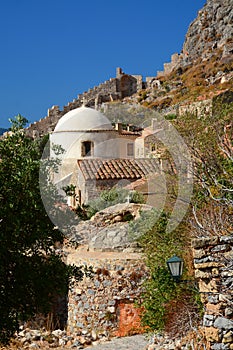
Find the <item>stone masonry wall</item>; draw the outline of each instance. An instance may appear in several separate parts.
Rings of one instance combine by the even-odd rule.
[[[186,114],[187,113],[192,113],[196,115],[198,117],[208,115],[212,115],[212,99],[206,99],[208,100],[199,101],[191,103],[184,105],[180,105],[177,109],[177,114],[181,116]]]
[[[135,93],[143,87],[142,75],[131,75],[125,74],[119,67],[117,70],[117,78],[111,78],[103,83],[102,83],[83,93],[78,95],[76,99],[64,106],[62,110],[59,109],[59,106],[54,106],[48,110],[48,115],[40,120],[29,125],[30,126],[26,129],[28,136],[35,138],[41,136],[53,131],[58,121],[63,115],[76,108],[80,107],[84,104],[88,107],[98,108],[102,103],[115,101],[116,100],[120,100],[126,96],[130,96]]]
[[[210,349],[217,350],[233,349],[233,236],[223,236],[219,237],[215,237],[199,239],[196,239],[192,242],[194,257],[195,277],[198,283],[202,301],[204,304],[204,310],[203,325],[206,338],[210,343]]]
[[[80,264],[92,265],[95,272],[92,278],[87,277],[82,281],[75,284],[70,288],[68,310],[68,315],[67,332],[79,334],[91,333],[101,334],[123,336],[142,332],[142,328],[140,325],[140,308],[135,307],[134,303],[140,299],[140,295],[142,291],[142,282],[146,276],[146,267],[140,259],[114,259],[109,258],[105,259],[92,259],[80,260]]]

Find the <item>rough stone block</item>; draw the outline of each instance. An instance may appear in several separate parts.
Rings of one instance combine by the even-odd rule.
[[[233,332],[231,331],[227,332],[223,337],[223,338],[222,342],[225,343],[233,343]]]
[[[213,293],[218,291],[217,289],[217,285],[215,280],[212,280],[208,283],[203,282],[205,281],[200,281],[199,284],[199,291],[202,293],[206,293],[211,292]]]
[[[199,250],[194,250],[194,254],[193,252],[194,258],[199,259],[204,258],[202,257],[206,256],[206,251],[203,249],[197,249]]]
[[[212,342],[219,342],[220,338],[219,340],[219,330],[213,327],[209,327],[205,328],[205,334],[207,341]]]
[[[220,245],[218,245],[211,249],[213,250],[210,251],[214,252],[227,251],[230,249],[230,245],[224,244]]]
[[[229,295],[227,294],[219,294],[219,301],[226,302],[226,303],[230,301],[231,299],[232,298],[230,294]]]
[[[208,272],[204,272],[200,270],[195,270],[195,278],[200,279],[198,278],[203,279],[210,278],[211,274]]]
[[[216,260],[213,256],[209,255],[210,256],[206,256],[200,259],[194,259],[194,263],[197,264],[206,263],[216,261]]]
[[[214,350],[229,350],[229,349],[228,345],[219,343],[220,344],[215,344],[211,346],[211,349]]]
[[[225,315],[226,317],[229,316],[233,315],[233,311],[232,307],[227,307],[225,310]]]
[[[228,330],[233,329],[233,321],[224,317],[219,317],[215,320],[214,325],[214,327],[221,329],[223,329]]]
[[[209,303],[213,304],[217,304],[219,301],[219,295],[218,294],[216,295],[208,295],[208,298],[207,299]]]
[[[217,267],[222,267],[223,265],[223,263],[214,261],[210,262],[212,261],[208,262],[202,263],[196,263],[195,261],[194,266],[197,269],[203,269]]]
[[[229,236],[224,236],[220,237],[220,242],[229,243],[233,243],[233,235]]]
[[[207,238],[193,239],[192,242],[192,247],[196,249],[198,248],[202,248],[210,245],[216,245],[219,241],[219,237],[210,237],[212,238]]]
[[[203,318],[203,325],[206,327],[211,327],[213,324],[214,320],[214,316],[212,315],[205,314]]]
[[[206,312],[209,314],[213,314],[218,315],[221,307],[221,304],[215,304],[207,303],[206,306]]]

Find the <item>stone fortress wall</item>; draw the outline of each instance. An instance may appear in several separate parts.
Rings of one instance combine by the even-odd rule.
[[[64,106],[62,110],[56,105],[49,109],[47,116],[32,124],[31,123],[27,129],[28,136],[35,138],[46,134],[53,131],[58,121],[63,115],[72,110],[76,108],[80,107],[84,104],[88,107],[94,107],[97,109],[102,103],[115,101],[120,100],[126,97],[131,96],[135,93],[146,87],[146,83],[144,82],[141,75],[130,75],[123,72],[121,68],[116,68],[116,78],[111,78],[103,83],[78,95],[78,97],[71,102]]]
[[[80,94],[71,102],[70,102],[61,109],[59,106],[55,105],[49,109],[47,116],[29,125],[29,126],[26,130],[28,136],[35,138],[45,135],[53,131],[57,123],[62,116],[70,111],[83,105],[94,108],[99,109],[103,104],[108,102],[119,101],[127,97],[129,97],[142,90],[148,88],[158,88],[159,90],[161,84],[159,78],[160,76],[169,74],[173,69],[177,68],[184,59],[183,54],[174,54],[171,59],[171,63],[164,63],[164,71],[157,72],[157,76],[146,77],[144,82],[142,75],[130,75],[123,72],[121,68],[116,68],[116,77],[108,80]],[[187,106],[185,106],[178,111],[176,105],[172,110],[176,109],[175,113],[180,115],[187,112]],[[193,112],[193,108],[197,108],[197,102],[191,109]],[[203,108],[203,101],[199,103]],[[207,104],[212,104],[209,100]],[[197,109],[200,109],[199,105]],[[209,109],[210,107],[205,106]]]
[[[182,54],[175,53],[171,55],[171,61],[166,63],[164,63],[164,70],[160,71],[157,71],[157,77],[160,77],[169,74],[175,69],[178,69],[176,68],[180,67],[181,63],[184,64],[188,57],[188,56],[187,52],[186,54],[180,53]]]
[[[157,72],[157,76],[146,77],[144,82],[142,75],[133,75],[125,74],[121,68],[116,68],[116,77],[108,80],[80,94],[71,102],[70,102],[61,109],[56,105],[50,108],[46,117],[29,125],[27,132],[28,136],[35,138],[46,134],[53,131],[58,121],[63,115],[76,108],[80,107],[84,104],[88,107],[92,107],[98,109],[103,103],[117,101],[121,100],[149,87],[160,87],[160,82],[158,77],[164,75],[169,74],[172,70],[176,68],[183,59],[183,54],[172,54],[171,63],[164,63],[164,71]]]

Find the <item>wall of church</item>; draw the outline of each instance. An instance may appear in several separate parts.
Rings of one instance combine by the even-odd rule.
[[[119,153],[118,158],[129,158],[133,159],[134,158],[135,148],[134,144],[135,140],[135,136],[131,135],[133,136],[128,135],[122,136],[120,135],[117,139],[118,143],[118,147]]]
[[[135,140],[135,146],[134,144],[135,150],[135,158],[144,158],[144,138],[140,137]]]
[[[88,130],[90,131],[68,132],[60,132],[51,134],[51,141],[54,143],[63,147],[65,151],[64,157],[67,158],[83,159],[82,142],[89,141],[93,143],[93,145],[91,153],[91,157],[108,158],[119,158],[118,142],[116,139],[118,135],[117,131],[113,130],[104,130],[96,131]]]

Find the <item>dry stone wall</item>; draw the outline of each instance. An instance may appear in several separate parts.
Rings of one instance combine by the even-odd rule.
[[[204,310],[203,325],[206,338],[210,344],[210,348],[214,350],[233,349],[233,236],[223,236],[219,237],[215,237],[199,239],[196,239],[192,242],[194,257],[195,277],[198,283],[202,301],[204,304]]]
[[[71,286],[69,295],[67,331],[73,334],[96,332],[97,336],[100,334],[123,336],[143,332],[140,323],[140,309],[135,306],[135,302],[139,301],[142,290],[142,283],[146,276],[146,267],[139,257],[131,259],[129,253],[127,258],[120,258],[114,259],[110,257],[103,259],[102,258],[96,259],[84,259],[76,260],[75,263],[85,264],[93,266],[94,272],[93,277],[85,277],[83,281],[77,283]]]

